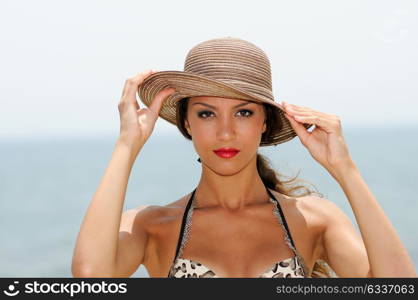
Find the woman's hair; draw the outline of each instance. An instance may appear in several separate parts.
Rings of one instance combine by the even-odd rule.
[[[298,174],[294,177],[287,180],[281,179],[279,177],[285,177],[273,169],[268,159],[263,155],[257,152],[257,170],[263,182],[267,187],[287,196],[294,197],[306,196],[307,195],[316,194],[320,197],[324,196],[314,187],[316,191],[310,189],[306,186],[301,184],[302,182],[309,183],[305,181],[297,178]],[[267,104],[263,103],[266,119],[266,129],[261,138],[261,141],[269,137],[271,131],[276,132],[276,128],[281,129],[282,125],[278,110]],[[187,113],[189,98],[184,98],[177,102],[176,109],[176,115],[177,127],[185,138],[191,140],[192,138],[185,127],[185,120],[187,117]],[[314,265],[312,272],[311,277],[338,277],[335,273],[324,260],[317,260]]]

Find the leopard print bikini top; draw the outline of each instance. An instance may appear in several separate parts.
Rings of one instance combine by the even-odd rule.
[[[194,206],[194,195],[196,190],[195,188],[188,202],[184,213],[175,256],[167,277],[180,278],[218,278],[217,274],[201,263],[181,257],[184,247],[187,241],[191,225],[191,219]],[[269,200],[274,204],[273,213],[277,218],[278,222],[284,231],[285,242],[293,252],[294,256],[285,259],[275,263],[261,274],[259,278],[283,278],[300,277],[309,277],[309,270],[305,263],[303,258],[296,249],[281,207],[278,201],[267,187],[266,189],[270,196]]]

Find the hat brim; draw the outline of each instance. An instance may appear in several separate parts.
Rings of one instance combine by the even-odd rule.
[[[176,103],[180,100],[185,98],[201,96],[209,96],[254,101],[268,104],[277,109],[283,126],[281,130],[272,134],[267,141],[261,143],[260,146],[276,145],[293,139],[297,134],[293,129],[289,121],[285,116],[281,104],[263,95],[255,94],[224,82],[205,76],[183,71],[162,71],[153,74],[147,77],[138,88],[138,93],[142,102],[148,107],[156,95],[162,90],[169,87],[174,87],[177,91],[167,97],[163,104],[159,116],[176,126]],[[302,123],[306,129],[310,128],[313,124]]]

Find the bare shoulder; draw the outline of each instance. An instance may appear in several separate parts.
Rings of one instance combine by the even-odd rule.
[[[332,216],[336,214],[341,214],[341,211],[337,205],[333,202],[326,198],[321,197],[316,195],[310,195],[297,197],[287,196],[282,194],[278,194],[281,195],[282,201],[279,203],[284,206],[288,214],[292,215],[296,215],[304,219],[304,221],[310,225],[324,230],[329,223]]]
[[[184,209],[187,202],[187,194],[179,199],[165,205],[141,205],[131,209],[125,211],[122,216],[122,224],[134,224],[139,224],[151,232],[153,228],[173,219],[177,219]]]
[[[314,195],[304,196],[305,197],[294,198],[290,197],[290,204],[293,200],[295,202],[294,206],[297,207],[301,214],[305,220],[309,227],[316,228],[316,231],[322,239],[325,233],[328,229],[338,225],[343,224],[353,226],[349,218],[341,208],[334,202],[326,198]]]
[[[331,202],[327,199],[315,195],[299,196],[300,197],[292,196],[288,196],[274,191],[274,194],[279,195],[278,199],[281,205],[287,208],[290,213],[295,213],[296,210],[303,214],[304,217],[314,216],[317,215],[319,216],[327,210]]]
[[[312,213],[322,218],[330,215],[335,212],[336,209],[338,209],[337,205],[333,202],[327,198],[321,197],[314,195],[310,195],[308,196],[304,196],[299,199],[300,205],[303,209]]]
[[[331,228],[338,227],[344,227],[354,229],[353,224],[348,215],[334,202],[326,198],[322,198],[317,196],[311,196],[308,198],[303,200],[304,204],[303,205],[306,209],[312,212],[311,214],[315,216],[322,224],[324,232],[325,231]]]
[[[323,220],[324,224],[325,225],[334,219],[340,217],[345,216],[345,214],[336,203],[326,198],[314,195],[310,195],[300,199],[301,205],[305,210],[310,212],[314,215]]]
[[[178,232],[188,198],[187,195],[177,200],[165,205],[142,205],[130,210],[125,213],[131,216],[132,222],[136,226],[132,226],[138,234],[134,233],[135,237],[142,234],[146,237],[146,244],[143,263],[149,273],[153,276],[163,276],[160,266],[161,262],[166,260],[174,250],[170,247],[175,244],[176,235]]]

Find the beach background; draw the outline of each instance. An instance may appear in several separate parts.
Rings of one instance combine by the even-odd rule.
[[[1,230],[0,277],[71,277],[71,264],[72,254],[79,228],[89,203],[100,181],[112,153],[116,137],[89,137],[91,138],[14,140],[0,142],[0,181],[0,210]],[[346,130],[345,136],[353,157],[369,187],[392,222],[418,268],[417,218],[418,204],[416,193],[418,161],[415,155],[418,151],[417,128],[390,128]],[[155,132],[138,156],[129,180],[124,209],[129,209],[145,204],[165,205],[190,192],[197,185],[200,175],[200,165],[191,142],[179,135],[160,136]],[[357,227],[350,205],[338,183],[314,160],[296,137],[289,142],[273,147],[260,148],[260,153],[267,154],[278,172],[285,175],[294,175],[300,170],[300,177],[315,185],[324,196],[338,204]],[[148,277],[146,270],[142,265],[132,277]]]
[[[168,70],[182,70],[187,51],[199,42],[213,38],[227,36],[243,38],[254,43],[265,51],[270,58],[273,78],[273,92],[278,102],[282,100],[340,116],[344,133],[350,152],[367,184],[393,224],[418,270],[418,200],[416,191],[418,163],[418,60],[416,54],[418,50],[418,2],[414,1],[275,1],[252,1],[204,2],[196,8],[190,1],[117,2],[95,1],[74,1],[67,3],[42,0],[38,1],[3,1],[0,5],[0,27],[2,38],[0,84],[0,277],[71,277],[71,261],[77,235],[86,210],[109,162],[119,131],[119,116],[117,107],[125,80],[147,69]],[[192,143],[184,138],[173,125],[159,118],[152,135],[136,160],[129,179],[124,210],[147,204],[164,205],[190,192],[198,184],[200,168]],[[273,147],[262,147],[259,152],[268,155],[278,173],[289,176],[296,175],[314,185],[324,196],[337,204],[350,218],[357,227],[350,205],[338,184],[310,155],[296,137],[289,142]],[[131,277],[148,277],[142,265]]]

